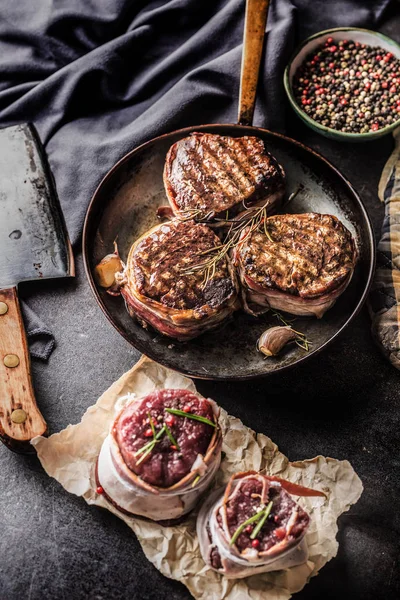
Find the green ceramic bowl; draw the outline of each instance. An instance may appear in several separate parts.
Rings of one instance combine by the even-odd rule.
[[[365,133],[346,133],[321,125],[305,113],[296,101],[294,95],[292,87],[293,76],[308,54],[310,53],[323,43],[327,37],[332,37],[334,41],[339,41],[345,39],[356,41],[373,46],[377,46],[381,47],[395,56],[400,59],[400,46],[396,42],[384,35],[373,31],[356,28],[348,27],[346,28],[336,28],[322,31],[310,37],[301,44],[295,52],[285,70],[284,77],[284,86],[290,103],[293,109],[305,124],[315,131],[325,136],[339,141],[358,142],[373,140],[381,137],[389,133],[400,126],[400,118],[394,122],[379,130]]]

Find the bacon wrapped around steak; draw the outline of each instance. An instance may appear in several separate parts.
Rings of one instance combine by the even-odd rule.
[[[177,519],[192,510],[201,495],[210,484],[220,464],[222,437],[218,422],[219,410],[215,402],[184,389],[167,389],[154,392],[143,398],[130,401],[117,416],[102,447],[97,464],[97,479],[106,496],[115,506],[126,513],[143,516],[158,521]]]
[[[227,256],[222,257],[208,273],[195,267],[206,261],[212,251],[221,244],[220,240],[208,226],[190,221],[181,222],[176,220],[156,226],[136,241],[131,248],[124,271],[115,277],[125,300],[128,311],[145,325],[149,324],[161,333],[181,341],[189,340],[217,326],[239,308],[237,276]]]
[[[260,314],[271,308],[302,316],[315,316],[319,318],[331,307],[346,288],[352,277],[357,259],[357,252],[355,242],[349,230],[334,216],[327,214],[306,213],[302,214],[288,214],[271,216],[257,229],[246,228],[242,233],[241,240],[234,250],[234,261],[239,273],[245,310],[254,315]]]
[[[212,221],[215,217],[230,218],[251,206],[260,205],[266,206],[269,214],[275,211],[283,197],[285,190],[285,175],[282,167],[270,153],[266,151],[263,140],[254,136],[235,137],[221,136],[216,134],[196,132],[174,144],[167,154],[164,171],[164,182],[166,193],[173,212],[176,216],[191,216],[196,220]]]
[[[208,566],[229,578],[240,578],[259,573],[273,571],[304,563],[309,555],[304,537],[310,521],[309,515],[292,499],[290,494],[302,496],[326,496],[323,492],[309,489],[275,477],[267,476],[251,471],[246,473],[238,473],[231,478],[225,490],[218,490],[211,495],[202,506],[197,519],[197,531],[202,557]]]

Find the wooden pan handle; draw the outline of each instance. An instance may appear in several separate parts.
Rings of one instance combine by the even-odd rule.
[[[13,287],[8,289],[0,290],[0,437],[5,444],[13,450],[21,452],[34,452],[29,442],[34,436],[46,434],[47,426],[36,404],[31,378],[30,360],[26,336],[18,299],[17,289]]]
[[[260,66],[269,4],[269,0],[246,0],[246,7],[242,59],[239,100],[238,123],[244,125],[252,125]]]

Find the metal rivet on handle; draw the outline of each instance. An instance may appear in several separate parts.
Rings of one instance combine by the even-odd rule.
[[[0,315],[3,315],[7,313],[8,311],[8,305],[4,302],[0,302]]]
[[[9,354],[4,357],[3,361],[5,366],[9,368],[13,368],[18,366],[20,362],[19,358],[17,355],[13,354]]]
[[[27,418],[27,413],[22,409],[15,409],[11,414],[11,419],[14,423],[19,424],[20,424],[24,423]]]

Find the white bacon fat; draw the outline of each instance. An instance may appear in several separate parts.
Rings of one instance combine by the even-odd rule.
[[[157,521],[173,520],[178,519],[192,510],[198,501],[200,497],[211,483],[220,464],[221,456],[222,435],[219,426],[214,429],[207,449],[204,455],[197,454],[189,471],[178,481],[168,487],[150,484],[139,475],[129,468],[124,459],[115,432],[115,425],[122,412],[132,404],[128,403],[118,414],[109,433],[102,446],[97,463],[97,482],[103,488],[105,496],[119,509],[129,514],[142,516]],[[202,402],[208,402],[211,406],[215,422],[218,423],[219,409],[215,402],[202,398]],[[133,403],[141,403],[146,399],[135,399]]]
[[[265,572],[288,568],[305,562],[308,557],[307,545],[304,538],[309,524],[309,516],[298,504],[293,501],[282,485],[282,481],[253,472],[236,474],[225,489],[216,490],[205,502],[202,506],[197,519],[197,532],[202,556],[207,565],[228,578],[241,578]],[[244,515],[255,515],[260,506],[267,506],[271,498],[273,503],[269,518],[261,529],[254,544],[250,536],[257,523],[250,526],[250,531],[244,529],[233,544],[234,529],[245,521]],[[294,486],[308,495],[323,495],[322,493]]]

